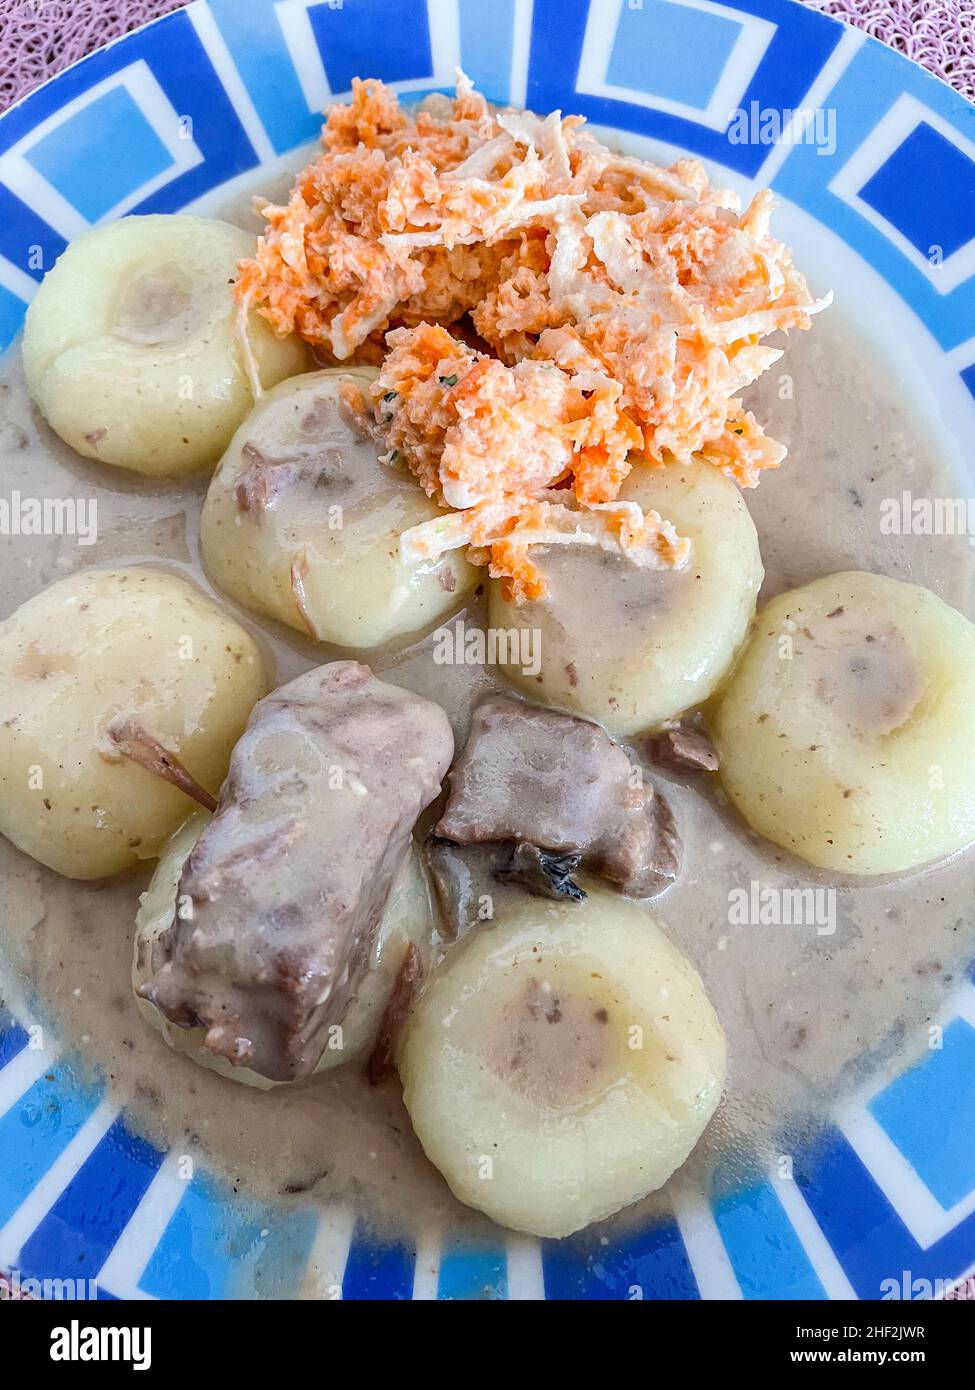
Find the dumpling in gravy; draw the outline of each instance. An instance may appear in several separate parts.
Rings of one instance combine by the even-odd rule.
[[[320,1072],[361,1058],[373,1043],[408,950],[415,950],[424,969],[430,965],[435,924],[428,890],[415,849],[411,848],[394,880],[371,947],[368,966],[344,1015],[329,1027],[326,1047],[314,1071]],[[154,944],[173,921],[174,913],[186,913],[188,904],[177,895],[184,864],[211,817],[202,811],[187,821],[167,845],[146,893],[142,897],[136,923],[132,978],[138,1006],[145,1020],[160,1031],[169,1046],[233,1080],[267,1090],[276,1084],[247,1066],[237,1066],[205,1046],[205,1028],[178,1028],[137,992],[151,978]]]
[[[496,925],[482,924],[446,953],[403,1031],[398,1059],[406,1107],[425,1151],[458,1198],[512,1229],[562,1238],[659,1188],[692,1151],[719,1101],[725,1069],[725,1037],[698,975],[644,908],[594,886],[586,902],[558,904],[532,897],[515,902]]]
[[[151,476],[177,476],[215,463],[255,398],[230,287],[239,260],[253,251],[253,237],[223,221],[180,215],[130,216],[97,229],[74,241],[45,278],[27,313],[22,355],[31,395],[52,428],[81,455]],[[246,318],[253,372],[265,389],[311,365],[308,350],[295,335],[279,337],[254,310]]]
[[[93,569],[65,578],[26,602],[0,625],[0,831],[26,853],[67,877],[92,880],[118,873],[145,859],[154,858],[194,805],[189,795],[205,804],[220,788],[232,749],[268,682],[264,662],[256,642],[226,611],[184,579],[157,570],[133,567],[110,570]]]
[[[725,790],[750,825],[762,835],[820,867],[855,874],[882,874],[905,870],[953,853],[975,840],[975,626],[928,590],[868,572],[834,574],[777,597],[765,607],[715,717],[713,733],[721,755],[721,777]]]
[[[374,379],[373,368],[311,373],[283,384],[264,398],[239,429],[212,480],[203,511],[200,538],[207,570],[218,585],[247,608],[276,619],[314,639],[365,650],[433,625],[457,607],[476,577],[472,568],[457,551],[434,561],[406,564],[399,555],[400,533],[441,513],[404,468],[380,463],[376,446],[353,425],[339,397],[340,384],[351,375]]]
[[[525,637],[498,645],[506,655],[505,675],[531,698],[599,720],[616,734],[627,734],[659,725],[709,698],[726,674],[747,631],[764,575],[756,530],[738,488],[711,465],[696,463],[653,469],[637,464],[627,479],[620,496],[657,511],[693,542],[691,558],[683,569],[642,569],[611,553],[574,544],[541,549],[534,555],[550,587],[546,599],[519,605],[504,598],[497,580],[490,587],[489,624],[493,630],[522,630]]]

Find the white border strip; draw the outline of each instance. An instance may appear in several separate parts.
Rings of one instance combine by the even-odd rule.
[[[769,1181],[789,1220],[816,1276],[831,1300],[857,1300],[857,1295],[795,1181],[782,1179],[769,1173]]]
[[[846,26],[839,42],[803,99],[801,108],[795,113],[759,170],[754,181],[756,187],[764,187],[771,184],[796,146],[802,143],[802,136],[817,110],[823,108],[825,99],[834,88],[867,39],[865,32]]]
[[[702,1192],[689,1188],[681,1188],[674,1195],[673,1212],[702,1300],[742,1300],[743,1294],[710,1204]]]
[[[308,11],[309,7],[316,0],[277,0],[274,6],[275,15],[309,111],[320,114],[332,97],[321,54],[315,39]]]
[[[435,1301],[438,1296],[440,1266],[443,1241],[443,1233],[439,1230],[427,1230],[418,1234],[416,1241],[413,1285],[411,1298],[415,1301]]]
[[[534,1237],[513,1233],[507,1239],[505,1248],[507,1267],[507,1292],[509,1301],[541,1301],[545,1299],[544,1275],[540,1240]]]
[[[28,1045],[10,1059],[0,1073],[0,1116],[4,1116],[21,1098],[54,1064],[53,1055],[45,1050],[32,1048]]]
[[[838,1121],[839,1128],[918,1245],[925,1251],[947,1235],[962,1221],[975,1212],[975,1190],[947,1211],[937,1200],[908,1160],[869,1111],[863,1109],[853,1113],[847,1112]]]
[[[64,239],[69,242],[90,229],[91,224],[65,198],[19,155],[15,147],[0,158],[0,178],[15,196]]]
[[[35,145],[74,116],[110,92],[124,88],[173,160],[172,166],[148,180],[104,213],[100,221],[114,220],[176,178],[204,162],[203,155],[194,140],[183,137],[181,120],[147,63],[141,58],[91,87],[36,126],[0,158],[0,177],[10,190],[69,242],[93,225],[31,165],[27,157]]]
[[[0,285],[28,305],[39,287],[39,283],[28,274],[4,257],[0,256]]]
[[[512,43],[509,76],[509,100],[513,106],[523,107],[527,105],[527,90],[529,69],[534,0],[514,0]]]
[[[139,1281],[190,1185],[189,1181],[177,1175],[182,1156],[170,1150],[96,1277],[96,1284],[119,1298],[128,1300],[149,1299],[153,1296],[138,1288]]]
[[[355,1216],[351,1207],[344,1204],[336,1204],[326,1208],[321,1215],[307,1263],[299,1295],[303,1299],[336,1301],[342,1298],[342,1289],[355,1223]]]
[[[70,1142],[0,1231],[0,1266],[12,1267],[24,1245],[99,1144],[119,1114],[118,1110],[111,1102],[103,1101],[81,1127]]]
[[[403,92],[435,86],[445,86],[453,88],[456,78],[456,69],[461,66],[461,53],[459,0],[426,0],[433,71],[432,76],[392,84],[397,91]]]
[[[308,10],[319,0],[275,0],[275,14],[308,109],[311,113],[321,113],[326,105],[336,98],[348,93],[334,93],[329,84],[322,54],[317,43]],[[398,94],[441,87],[454,88],[457,69],[461,63],[459,0],[426,0],[433,73],[421,77],[389,83]]]
[[[924,1062],[923,1053],[904,1062],[895,1073],[873,1077],[850,1097],[835,1117],[835,1122],[918,1245],[926,1249],[949,1233],[975,1211],[975,1189],[950,1209],[945,1209],[926,1186],[920,1176],[868,1108],[871,1102],[915,1066]],[[966,978],[949,996],[944,1014],[938,1016],[938,1025],[944,1030],[959,1018],[975,1029],[975,985]]]
[[[975,984],[966,978],[966,979],[952,999],[955,1009],[955,1016],[963,1020],[975,1030]],[[954,1020],[948,1020],[949,1024]]]
[[[961,371],[975,364],[975,337],[971,337],[945,353],[946,362],[951,367]]]
[[[249,93],[234,62],[229,49],[207,4],[191,4],[186,13],[215,71],[254,150],[259,162],[266,163],[276,159],[277,155]]]

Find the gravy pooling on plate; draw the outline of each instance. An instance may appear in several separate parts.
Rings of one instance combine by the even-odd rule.
[[[707,781],[686,785],[661,778],[684,840],[685,872],[653,909],[667,932],[697,965],[729,1040],[728,1075],[723,1101],[695,1153],[668,1187],[612,1220],[634,1223],[668,1202],[671,1186],[778,1148],[781,1129],[811,1127],[870,1065],[917,1046],[920,1027],[935,1014],[969,954],[975,869],[970,856],[893,880],[838,884],[834,927],[753,926],[729,924],[729,889],[830,886],[835,882],[747,832]],[[238,1188],[270,1201],[318,1207],[342,1197],[354,1200],[382,1231],[442,1222],[475,1227],[482,1219],[452,1197],[420,1149],[395,1086],[371,1088],[352,1066],[268,1094],[231,1084],[174,1053],[139,1017],[130,979],[134,911],[151,869],[89,886],[62,879],[0,840],[0,867],[5,887],[2,991],[109,1083],[111,1095],[127,1103],[130,1120],[157,1143],[195,1154]],[[952,495],[958,484],[938,455],[927,420],[918,422],[891,388],[886,366],[836,310],[791,347],[797,402],[779,403],[771,385],[759,410],[790,449],[791,463],[745,497],[758,529],[769,595],[828,571],[859,567],[919,582],[971,614],[971,555],[963,537],[885,536],[869,520],[906,479],[917,496]],[[196,535],[203,484],[144,489],[98,472],[55,438],[31,408],[15,348],[6,360],[0,391],[0,429],[9,486],[26,496],[98,498],[99,540],[88,548],[75,540],[6,536],[0,542],[5,609],[10,610],[50,582],[91,564],[149,563],[187,574],[207,590]],[[446,707],[459,747],[465,740],[471,702],[505,686],[490,669],[433,662],[433,637],[371,657],[375,672]],[[283,628],[258,626],[242,609],[232,612],[268,648],[281,683],[333,655]],[[471,626],[484,614],[476,603],[464,616]]]

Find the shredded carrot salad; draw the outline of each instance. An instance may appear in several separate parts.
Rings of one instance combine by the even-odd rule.
[[[783,355],[760,340],[777,329],[804,328],[829,299],[813,301],[786,248],[768,234],[773,196],[763,189],[742,213],[735,195],[713,189],[698,161],[683,159],[666,169],[612,152],[583,128],[583,118],[492,109],[461,74],[455,100],[433,96],[409,117],[381,81],[355,81],[351,104],[330,107],[322,137],[325,152],[300,174],[286,206],[260,205],[268,226],[254,258],[242,262],[235,292],[242,306],[256,306],[280,334],[298,331],[328,362],[369,361],[383,364],[369,400],[351,383],[346,395],[392,459],[403,459],[427,491],[451,511],[403,535],[403,554],[416,560],[464,545],[519,599],[542,597],[545,583],[527,552],[530,545],[572,542],[620,548],[637,565],[681,565],[690,551],[667,522],[617,497],[634,460],[655,465],[698,455],[747,488],[786,454],[743,406],[737,394]]]

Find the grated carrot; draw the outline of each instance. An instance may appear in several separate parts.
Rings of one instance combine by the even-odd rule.
[[[400,454],[429,494],[465,517],[457,526],[404,540],[415,549],[462,535],[518,597],[536,596],[541,580],[526,553],[527,536],[544,534],[546,509],[567,508],[578,517],[570,525],[559,512],[556,534],[578,533],[582,543],[606,543],[613,527],[600,508],[614,502],[634,460],[653,466],[698,455],[747,488],[786,454],[745,409],[738,394],[782,355],[760,340],[777,329],[804,328],[830,298],[814,302],[786,247],[769,236],[772,195],[764,189],[742,213],[734,195],[713,189],[698,161],[684,158],[666,169],[611,151],[583,128],[582,118],[492,110],[461,74],[455,100],[435,96],[409,116],[382,82],[355,80],[351,104],[330,107],[322,136],[324,152],[300,174],[285,206],[261,205],[268,226],[253,258],[242,262],[235,293],[283,334],[297,331],[329,362],[365,360],[384,364],[371,398],[357,403],[389,454]],[[638,563],[678,564],[686,554],[677,537],[630,515],[614,540]],[[488,353],[470,347],[446,329],[469,336],[469,324]],[[543,500],[540,515],[531,504],[555,488],[566,501]]]

